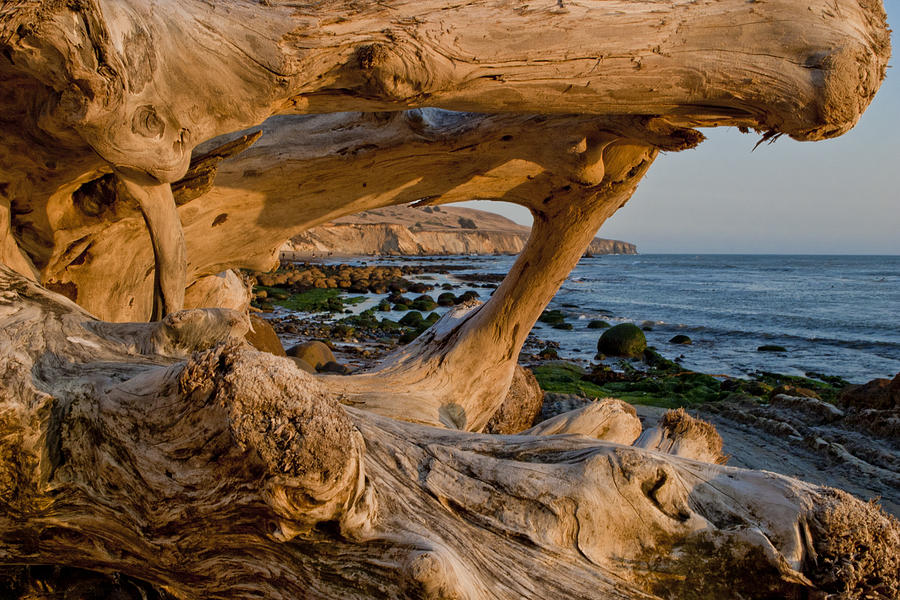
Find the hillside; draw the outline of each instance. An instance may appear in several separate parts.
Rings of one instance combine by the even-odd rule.
[[[407,205],[381,208],[342,218],[311,229],[293,238],[282,247],[282,251],[299,256],[409,255],[480,254],[516,254],[523,248],[531,229],[492,212],[456,207],[415,207]],[[636,247],[631,243],[595,237],[588,250],[591,254],[637,254]]]

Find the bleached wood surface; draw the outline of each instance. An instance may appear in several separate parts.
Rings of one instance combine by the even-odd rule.
[[[851,555],[828,553],[831,536],[843,534],[832,513],[845,507],[866,515],[866,506],[849,496],[771,473],[740,470],[575,435],[492,436],[417,425],[341,404],[327,381],[301,371],[289,360],[253,351],[240,340],[248,324],[241,314],[226,310],[184,311],[152,324],[113,324],[96,321],[76,306],[0,266],[0,403],[0,564],[64,564],[102,573],[122,573],[182,598],[590,598],[700,598],[803,594],[833,585],[822,565],[849,560],[868,570],[876,547]],[[899,529],[882,515],[876,522],[895,544]]]
[[[856,123],[883,79],[889,48],[884,13],[878,0],[628,1],[319,3],[175,0],[85,0],[77,2],[0,1],[0,372],[0,565],[52,564],[132,577],[180,598],[665,598],[782,597],[833,592],[896,596],[898,524],[846,495],[768,473],[736,470],[675,455],[720,460],[693,428],[658,428],[640,442],[671,455],[572,434],[583,433],[625,441],[637,432],[630,414],[609,403],[545,426],[566,435],[485,436],[479,433],[504,400],[522,341],[604,220],[628,200],[659,151],[688,148],[701,140],[693,126],[733,125],[810,141],[838,135]],[[415,200],[440,203],[478,197],[508,200],[530,207],[535,217],[534,234],[490,302],[458,309],[372,371],[348,377],[306,375],[289,361],[251,351],[242,341],[247,315],[223,309],[180,311],[186,287],[200,280],[193,297],[215,298],[213,274],[233,267],[268,267],[274,247],[301,229],[347,213]],[[231,305],[241,304],[234,277],[221,279]],[[426,106],[478,114],[401,112]],[[861,544],[847,524],[866,523]]]

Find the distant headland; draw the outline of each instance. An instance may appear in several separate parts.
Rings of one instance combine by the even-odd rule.
[[[408,205],[381,208],[345,217],[310,229],[294,237],[282,246],[282,253],[288,257],[399,255],[518,254],[525,245],[531,229],[498,214],[474,209],[442,206],[430,206],[418,207]],[[637,254],[636,245],[624,241],[598,238],[594,238],[586,252],[590,254]]]

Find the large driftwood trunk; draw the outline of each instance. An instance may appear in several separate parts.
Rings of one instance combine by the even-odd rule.
[[[341,216],[384,206],[420,201],[437,204],[480,198],[513,202],[546,213],[543,202],[552,196],[558,204],[567,196],[598,196],[620,173],[604,154],[609,143],[646,145],[649,160],[652,147],[678,151],[702,140],[700,134],[644,119],[461,114],[431,110],[381,114],[359,113],[313,116],[277,116],[266,121],[259,130],[262,136],[252,147],[220,163],[206,159],[224,147],[242,147],[256,135],[220,137],[198,148],[194,169],[172,186],[186,242],[188,282],[194,283],[229,268],[271,269],[280,246],[297,232]],[[68,207],[71,217],[54,232],[53,248],[40,277],[93,313],[109,320],[145,320],[151,316],[154,280],[154,254],[139,208],[113,189],[111,203],[117,207],[115,216],[103,222]],[[569,223],[550,215],[551,227],[564,233]],[[119,286],[110,291],[108,281],[110,273],[118,273]],[[89,183],[81,189],[96,189],[100,185]],[[99,179],[110,182],[111,174]]]
[[[194,147],[212,138],[258,124],[272,114],[389,110],[426,106],[477,112],[598,115],[546,127],[537,146],[527,143],[530,121],[472,124],[469,139],[489,133],[470,158],[482,159],[494,169],[467,168],[456,174],[450,160],[424,159],[417,179],[375,179],[373,191],[341,183],[350,171],[392,164],[369,156],[395,153],[407,141],[431,154],[467,156],[469,147],[452,142],[460,132],[451,125],[428,127],[421,137],[401,124],[354,129],[359,118],[272,125],[296,130],[269,154],[275,163],[296,156],[290,171],[312,170],[301,191],[272,184],[285,170],[251,184],[255,167],[237,170],[243,181],[233,190],[233,177],[222,180],[218,203],[244,196],[261,217],[250,230],[271,243],[325,217],[386,204],[439,195],[450,201],[479,191],[530,205],[543,199],[535,189],[514,193],[522,178],[547,176],[562,185],[597,183],[595,135],[606,130],[659,148],[684,147],[700,137],[684,129],[700,125],[734,125],[807,140],[839,135],[855,123],[882,80],[889,50],[884,14],[877,0],[674,2],[668,4],[599,0],[582,3],[430,2],[331,3],[306,6],[277,2],[177,0],[160,8],[148,0],[25,3],[8,0],[0,6],[2,154],[0,158],[0,249],[6,263],[80,301],[98,315],[121,320],[146,318],[178,307],[179,288],[233,264],[234,252],[216,261],[201,245],[210,230],[235,240],[249,220],[233,210],[208,214],[215,200],[178,212],[184,223],[197,222],[200,232],[186,235],[187,252],[171,227],[174,219],[167,185],[185,177]],[[328,210],[309,204],[311,194],[338,196]],[[102,305],[105,276],[118,281],[108,307]],[[92,240],[112,225],[117,247]],[[299,153],[290,145],[307,131],[316,135]],[[250,248],[253,264],[264,262],[267,245]],[[115,267],[99,258],[110,254],[123,257]],[[439,185],[450,172],[457,183],[453,189]],[[297,201],[290,218],[278,207]],[[624,131],[617,123],[630,118],[633,126]],[[398,165],[390,175],[408,175]],[[103,177],[114,170],[124,178]]]
[[[780,476],[726,468],[707,428],[675,415],[645,435],[628,406],[610,399],[512,437],[479,434],[504,400],[524,338],[604,220],[626,202],[660,150],[683,150],[703,140],[693,126],[732,125],[809,141],[834,136],[853,126],[881,83],[889,51],[884,13],[878,0],[659,2],[596,0],[581,3],[439,2],[318,3],[175,0],[4,1],[0,12],[0,566],[53,565],[69,568],[50,583],[24,580],[18,591],[31,598],[80,593],[66,578],[104,582],[98,588],[180,598],[556,598],[635,598],[812,597],[824,593],[890,598],[897,593],[898,524],[847,495]],[[370,372],[348,377],[310,375],[245,345],[246,314],[223,309],[179,311],[184,302],[225,304],[223,293],[240,296],[237,277],[213,277],[228,268],[267,268],[279,243],[305,228],[356,211],[412,201],[442,203],[474,198],[508,200],[528,207],[536,218],[532,237],[505,281],[485,305],[461,307]]]
[[[153,324],[110,324],[96,321],[74,305],[1,268],[0,359],[3,365],[0,562],[63,564],[134,577],[180,598],[519,598],[640,598],[807,597],[813,590],[890,593],[899,525],[848,495],[773,474],[746,471],[629,446],[641,431],[636,416],[609,400],[591,417],[608,441],[572,435],[489,436],[411,424],[343,405],[329,384],[296,368],[292,362],[248,349],[239,341],[248,324],[237,312],[218,310],[185,311]],[[866,519],[868,547],[842,547],[849,518]],[[553,425],[555,434],[579,430],[577,417]],[[853,575],[839,575],[848,560]]]

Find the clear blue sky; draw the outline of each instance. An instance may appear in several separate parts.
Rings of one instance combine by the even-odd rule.
[[[742,134],[733,128],[705,129],[708,139],[695,150],[664,154],[658,158],[630,202],[603,225],[598,235],[634,242],[642,253],[684,252],[689,253],[769,253],[900,254],[900,71],[895,67],[900,50],[900,35],[892,33],[893,55],[884,84],[855,129],[836,139],[812,143],[796,142],[785,137],[750,153],[759,136]],[[464,204],[501,213],[519,222],[530,224],[530,214],[519,206],[488,202]],[[885,0],[885,6],[892,29],[900,29],[900,0]]]

